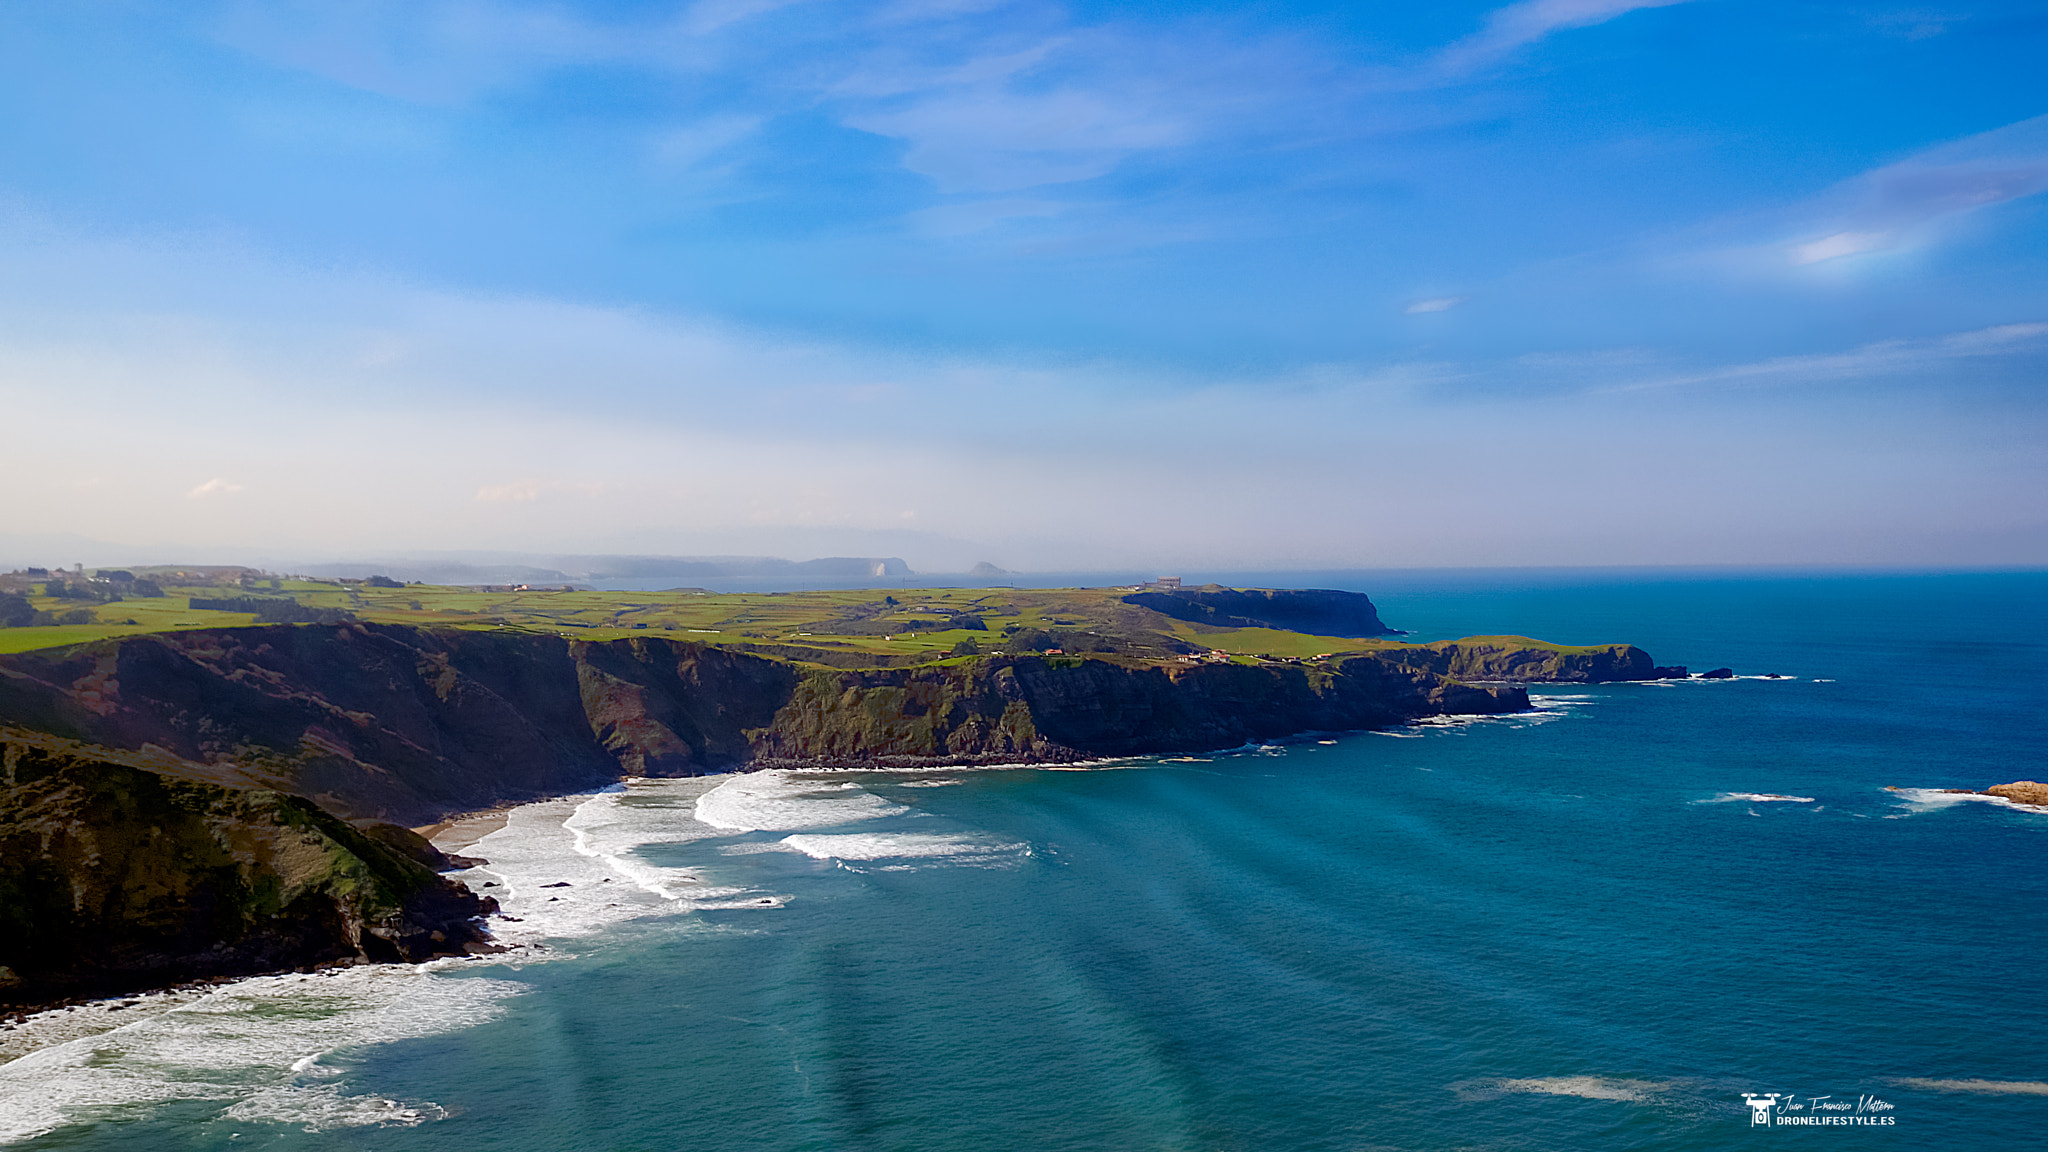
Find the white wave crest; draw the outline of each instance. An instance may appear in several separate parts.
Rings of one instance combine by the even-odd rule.
[[[673,780],[636,780],[598,792],[568,796],[520,806],[508,812],[504,826],[470,843],[437,838],[442,849],[485,858],[488,863],[455,875],[474,890],[499,900],[502,914],[489,922],[496,941],[522,949],[522,959],[540,959],[544,941],[590,936],[614,924],[651,915],[671,915],[749,895],[746,890],[708,885],[690,869],[657,867],[635,856],[642,846],[714,838],[722,834],[691,819],[692,803],[724,777]]]
[[[907,858],[969,858],[984,859],[1011,856],[1024,851],[1027,846],[1021,843],[991,843],[963,837],[908,833],[860,833],[856,834],[798,834],[783,838],[781,843],[817,859],[867,860]]]
[[[719,786],[697,798],[694,815],[706,825],[734,831],[799,831],[843,825],[871,819],[902,814],[910,810],[888,801],[848,781],[830,782],[804,778],[788,770],[767,770],[732,776]]]
[[[1777,794],[1741,792],[1728,792],[1717,795],[1706,803],[1742,802],[1759,803],[1781,802],[1786,803],[1815,803],[1817,798]]]

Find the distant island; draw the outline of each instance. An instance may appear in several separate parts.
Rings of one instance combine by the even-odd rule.
[[[1099,589],[935,589],[733,594],[598,592],[562,586],[424,586],[380,574],[315,581],[228,567],[10,572],[0,580],[0,774],[0,1003],[24,1004],[318,964],[412,960],[491,947],[481,921],[495,906],[438,873],[449,864],[414,830],[459,813],[593,787],[624,777],[703,774],[765,767],[866,768],[1051,762],[1225,748],[1312,731],[1360,730],[1441,715],[1527,710],[1526,682],[1596,683],[1687,676],[1627,644],[1574,647],[1509,636],[1409,645],[1393,638],[1369,597],[1352,592],[1154,585]]]

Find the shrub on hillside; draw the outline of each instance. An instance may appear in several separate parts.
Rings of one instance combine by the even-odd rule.
[[[36,623],[38,613],[25,596],[13,593],[0,594],[0,626],[11,627],[26,627]]]

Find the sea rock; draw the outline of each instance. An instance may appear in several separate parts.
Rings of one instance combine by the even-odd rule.
[[[1722,667],[1697,674],[1700,679],[1712,680],[1731,679],[1736,675],[1731,668]]]
[[[2034,806],[2048,807],[2048,784],[2028,780],[1992,786],[1984,790],[1987,795],[1999,796],[2016,803]]]

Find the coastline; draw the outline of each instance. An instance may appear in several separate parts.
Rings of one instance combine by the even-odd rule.
[[[543,796],[527,801],[509,802],[470,812],[450,816],[436,823],[417,826],[410,829],[432,843],[451,833],[468,836],[466,843],[471,844],[487,835],[504,827],[513,811],[527,803],[556,798],[555,796]],[[444,853],[452,850],[442,845]]]

